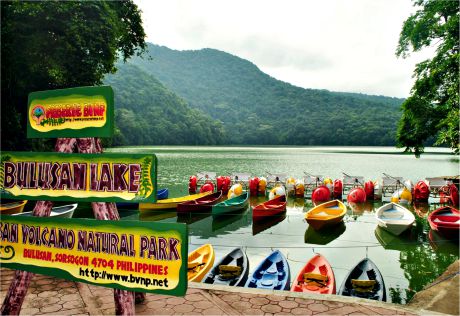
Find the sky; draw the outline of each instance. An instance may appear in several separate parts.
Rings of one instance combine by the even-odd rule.
[[[415,64],[430,57],[434,51],[427,50],[420,53],[416,53],[405,59],[396,57],[395,52],[403,23],[416,9],[409,0],[190,0],[133,0],[142,11],[143,22],[148,42],[178,50],[195,50],[205,48],[218,49],[251,61],[263,71],[273,77],[300,87],[401,97],[408,97],[413,82],[412,74]]]

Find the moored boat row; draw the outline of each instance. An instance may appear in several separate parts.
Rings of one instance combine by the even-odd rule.
[[[210,284],[216,284],[274,290],[289,290],[295,292],[306,292],[320,294],[336,294],[336,282],[334,273],[331,266],[324,256],[317,254],[307,261],[291,284],[290,279],[290,269],[287,259],[279,250],[275,250],[259,263],[253,271],[249,273],[249,261],[242,248],[235,248],[214,264],[215,257],[212,245],[206,244],[191,252],[188,258],[188,280],[192,282],[202,282]],[[340,295],[364,298],[382,301],[386,301],[386,291],[383,277],[375,264],[370,259],[364,258],[346,276],[337,294]]]

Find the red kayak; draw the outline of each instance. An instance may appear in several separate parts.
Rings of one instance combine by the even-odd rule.
[[[317,254],[309,260],[305,266],[301,269],[292,286],[291,291],[298,292],[306,292],[320,294],[335,294],[336,290],[335,277],[332,268],[324,256]]]
[[[447,237],[458,237],[460,229],[460,214],[458,210],[450,206],[446,206],[439,208],[432,212],[428,217],[428,221],[430,225],[431,229],[432,229]]]
[[[184,213],[200,211],[211,211],[213,205],[215,204],[221,199],[222,195],[222,191],[218,191],[209,195],[204,196],[195,200],[185,202],[177,204],[177,212],[180,213]]]
[[[253,208],[253,218],[256,219],[260,219],[264,217],[274,216],[279,214],[286,210],[286,199],[285,195],[281,195],[277,197],[268,201],[262,203],[258,205]]]

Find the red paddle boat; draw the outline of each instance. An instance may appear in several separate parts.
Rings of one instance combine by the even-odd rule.
[[[458,210],[450,206],[444,206],[437,209],[431,213],[428,217],[428,221],[430,225],[431,229],[435,230],[446,237],[458,238],[459,233],[460,229],[460,214]]]
[[[262,203],[258,205],[253,208],[253,218],[256,219],[260,219],[264,217],[268,217],[277,215],[281,213],[286,210],[286,196],[284,195],[280,195],[275,198]]]
[[[292,286],[291,291],[298,292],[306,292],[320,294],[336,294],[336,287],[334,273],[329,263],[324,256],[317,254],[309,260],[305,266],[301,269]]]

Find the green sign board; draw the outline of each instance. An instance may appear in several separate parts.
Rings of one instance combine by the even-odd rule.
[[[122,154],[114,153],[92,154],[43,153],[21,152],[2,152],[0,158],[0,190],[2,198],[8,198],[30,200],[111,202],[122,202],[145,203],[156,202],[157,188],[157,160],[154,154]]]
[[[82,87],[65,89],[34,92],[30,93],[28,99],[27,132],[28,138],[91,137],[112,137],[114,129],[114,95],[111,86],[100,86],[98,87]]]
[[[188,233],[186,224],[178,223],[165,223],[130,221],[111,221],[80,219],[67,219],[26,216],[1,216],[0,221],[1,240],[0,251],[0,266],[63,278],[74,281],[127,290],[181,296],[185,295],[187,287],[187,271]]]

